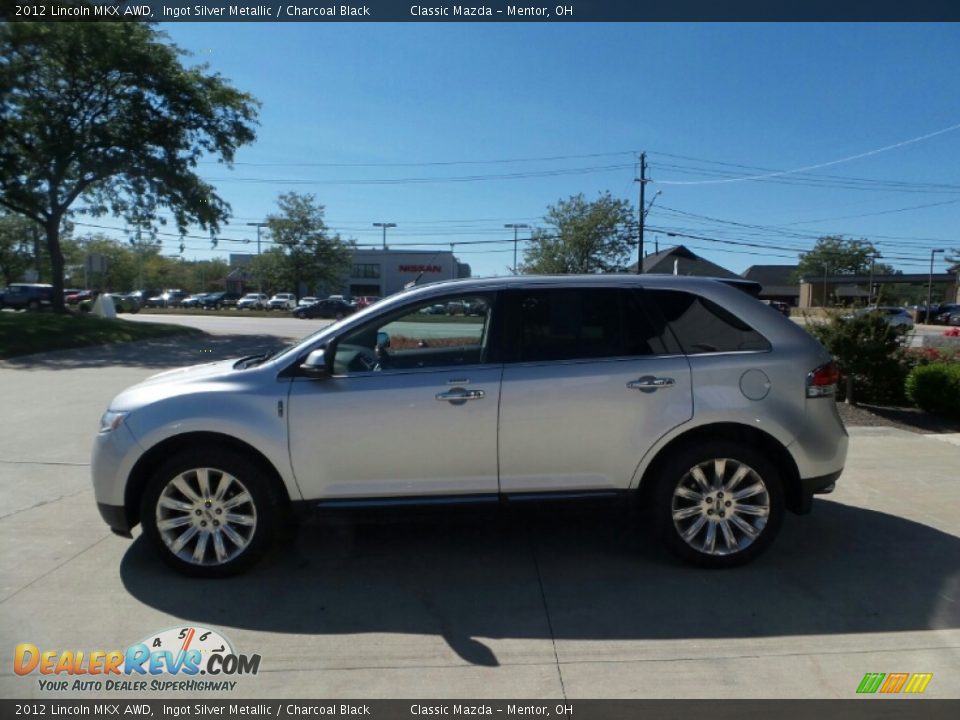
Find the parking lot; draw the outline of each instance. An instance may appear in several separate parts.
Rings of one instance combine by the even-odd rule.
[[[180,316],[162,321],[196,323],[214,334],[202,340],[176,339],[48,354],[0,364],[4,425],[0,443],[0,646],[8,653],[25,641],[44,649],[107,650],[122,648],[170,627],[205,627],[224,633],[238,652],[262,655],[259,675],[241,678],[227,697],[450,697],[637,698],[678,697],[851,698],[866,672],[926,672],[934,675],[924,695],[960,698],[960,437],[917,434],[890,428],[852,428],[848,467],[833,496],[817,500],[811,516],[789,516],[772,550],[749,567],[709,573],[674,562],[630,526],[629,517],[612,510],[513,511],[502,515],[437,513],[410,520],[307,522],[248,575],[219,582],[191,581],[168,570],[148,552],[136,531],[134,542],[111,535],[97,513],[89,480],[89,452],[98,417],[117,391],[163,369],[243,354],[309,333],[326,321]],[[3,697],[52,697],[38,687],[38,675],[16,676],[9,661],[0,670]],[[116,697],[143,697],[143,693],[119,692]]]

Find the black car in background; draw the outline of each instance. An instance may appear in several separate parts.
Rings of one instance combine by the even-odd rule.
[[[292,312],[293,316],[301,319],[310,318],[328,318],[339,319],[356,312],[356,306],[343,300],[328,298],[307,306],[297,307]]]
[[[237,302],[241,296],[237,293],[233,293],[220,291],[207,294],[198,301],[198,307],[206,309],[219,309],[225,307],[235,307]]]
[[[37,310],[51,306],[53,293],[53,285],[36,283],[12,283],[5,289],[0,297],[0,309],[9,308],[20,310]]]

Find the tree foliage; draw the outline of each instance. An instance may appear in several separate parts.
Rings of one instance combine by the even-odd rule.
[[[826,272],[831,275],[865,275],[870,272],[871,258],[876,258],[881,255],[872,242],[865,239],[855,239],[832,235],[819,238],[814,248],[801,256],[797,271],[797,278],[807,276],[821,276]],[[886,263],[874,262],[874,274],[893,274],[896,270]]]
[[[837,361],[841,373],[852,378],[855,397],[859,400],[878,402],[898,402],[902,400],[905,372],[899,360],[901,349],[901,338],[907,331],[907,327],[890,325],[881,313],[872,312],[848,317],[834,315],[826,323],[808,322],[807,329],[821,342]]]
[[[25,271],[33,267],[33,234],[37,225],[20,216],[9,214],[0,214],[0,277],[4,285],[23,280]]]
[[[268,260],[261,260],[256,267],[272,274],[275,284],[272,290],[288,290],[299,295],[301,283],[306,284],[310,289],[321,287],[329,289],[338,288],[349,270],[354,243],[342,240],[339,234],[331,234],[324,220],[324,207],[316,203],[315,196],[292,192],[279,195],[278,202],[279,212],[268,216],[266,220],[269,233],[280,253],[267,253]]]
[[[238,147],[253,140],[258,103],[203,65],[187,67],[181,62],[185,53],[147,23],[0,23],[0,206],[43,225],[52,271],[55,303],[61,308],[64,262],[60,241],[64,220],[71,211],[81,210],[94,214],[114,213],[134,222],[158,223],[158,210],[168,210],[181,233],[192,223],[215,231],[228,216],[229,206],[194,170],[200,158],[208,154],[230,164]]]
[[[524,253],[522,272],[530,274],[606,273],[622,271],[628,262],[631,250],[635,243],[633,218],[635,213],[629,201],[614,198],[606,191],[597,200],[590,202],[581,193],[549,206],[544,219],[549,228],[534,230],[529,244]]]

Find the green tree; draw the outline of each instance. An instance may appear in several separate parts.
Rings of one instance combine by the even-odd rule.
[[[806,276],[823,276],[825,268],[830,275],[867,275],[870,271],[871,259],[881,255],[872,242],[865,239],[857,240],[840,236],[825,236],[818,239],[816,245],[812,250],[801,255],[796,273],[798,278]],[[896,271],[888,264],[876,262],[874,266],[874,274],[892,274]]]
[[[278,201],[279,213],[268,216],[266,220],[269,232],[278,249],[282,250],[285,257],[285,270],[274,290],[288,290],[299,295],[301,282],[312,288],[320,287],[331,288],[338,287],[348,272],[352,256],[353,242],[342,240],[338,234],[331,234],[324,221],[324,207],[316,203],[315,196],[292,192],[280,195]]]
[[[185,52],[167,42],[167,36],[145,23],[0,23],[0,206],[43,225],[51,267],[55,307],[62,310],[64,259],[60,243],[66,217],[78,209],[94,215],[112,213],[132,221],[157,223],[157,210],[168,209],[181,233],[192,223],[216,231],[228,217],[229,205],[193,171],[200,158],[208,154],[230,165],[238,147],[253,141],[258,103],[203,65],[187,67],[181,62]]]
[[[290,272],[290,266],[285,249],[281,247],[271,247],[253,258],[245,269],[253,283],[249,289],[262,287],[264,292],[275,291],[283,291],[288,288],[292,287],[292,276]]]
[[[36,225],[23,217],[11,214],[1,214],[0,219],[0,277],[5,285],[22,280],[25,272],[33,266],[32,250],[33,236]]]
[[[581,193],[550,206],[544,218],[549,229],[535,229],[524,255],[521,271],[530,274],[606,273],[622,271],[625,267],[635,242],[634,210],[629,201],[616,199],[607,192],[591,203]]]

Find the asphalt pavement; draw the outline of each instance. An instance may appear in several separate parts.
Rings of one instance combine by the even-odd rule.
[[[124,648],[167,628],[208,627],[226,635],[238,652],[261,655],[260,674],[239,678],[235,690],[195,697],[488,698],[851,698],[866,672],[932,672],[925,696],[960,698],[960,445],[956,436],[929,436],[885,428],[852,428],[848,466],[834,495],[816,500],[812,516],[788,516],[781,536],[767,555],[747,567],[713,573],[687,567],[666,556],[616,511],[516,512],[500,516],[437,513],[413,520],[309,522],[246,576],[215,582],[190,580],[172,573],[153,557],[136,531],[134,541],[112,536],[97,514],[89,479],[89,452],[99,416],[115,392],[162,369],[237,355],[305,333],[320,321],[206,317],[202,324],[216,334],[202,339],[172,339],[56,353],[0,363],[4,432],[0,434],[0,644],[9,659],[0,668],[0,696],[49,698],[106,697],[106,692],[41,691],[39,675],[17,676],[10,660],[18,642],[44,649],[96,651]],[[149,697],[151,693],[124,691],[110,697]]]

